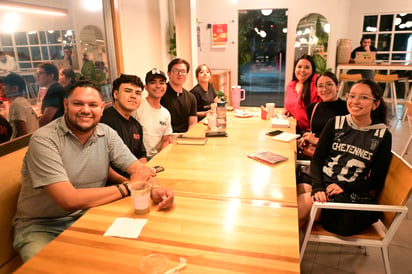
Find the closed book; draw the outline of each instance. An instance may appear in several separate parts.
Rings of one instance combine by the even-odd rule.
[[[189,145],[204,145],[206,143],[207,139],[208,138],[202,137],[181,137],[176,139],[178,144]]]
[[[274,140],[285,142],[290,142],[300,137],[300,135],[299,134],[295,134],[286,132],[282,132],[282,133],[277,135],[271,138]]]
[[[264,162],[269,164],[273,164],[284,161],[288,160],[288,158],[284,156],[274,153],[270,151],[264,150],[260,150],[249,154],[248,155],[249,158]]]
[[[285,118],[272,118],[271,121],[271,125],[272,127],[285,128],[289,128],[290,126],[290,124],[289,119]]]

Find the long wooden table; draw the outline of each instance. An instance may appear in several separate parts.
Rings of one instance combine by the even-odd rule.
[[[277,143],[264,134],[270,129],[269,121],[262,121],[259,117],[247,118],[237,118],[230,114],[227,131],[230,137],[224,138],[209,138],[205,146],[172,144],[149,162],[150,165],[162,165],[166,170],[158,175],[160,184],[172,188],[175,192],[175,207],[167,211],[157,211],[154,207],[147,215],[135,215],[130,197],[105,205],[93,208],[19,269],[16,273],[140,273],[139,262],[146,256],[154,253],[166,256],[169,260],[168,270],[178,264],[180,257],[187,259],[187,267],[181,273],[299,273],[299,240],[294,166],[295,142],[287,143]],[[102,236],[117,217],[147,218],[148,222],[137,239],[131,239]],[[288,161],[272,166],[247,158],[247,154],[255,150],[265,148],[289,157]],[[190,131],[188,135],[197,136],[202,135],[206,129],[205,125],[199,124]]]
[[[408,71],[412,71],[412,64],[407,64],[395,63],[389,64],[385,63],[365,64],[355,64],[352,63],[348,64],[339,64],[337,65],[336,74],[339,80],[339,78],[340,72],[341,74],[343,70],[352,70],[350,69],[359,70],[389,70]]]

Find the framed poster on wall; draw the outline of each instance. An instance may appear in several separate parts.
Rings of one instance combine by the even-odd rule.
[[[228,31],[227,24],[213,24],[212,27],[212,48],[222,48],[227,47],[228,39]]]

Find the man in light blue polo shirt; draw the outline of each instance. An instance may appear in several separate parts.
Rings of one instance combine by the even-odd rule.
[[[31,138],[28,150],[24,159],[22,171],[22,187],[19,197],[16,214],[13,223],[15,227],[14,247],[20,254],[23,261],[27,261],[81,216],[88,208],[104,204],[130,195],[130,190],[127,182],[117,181],[116,186],[104,187],[109,175],[109,163],[130,174],[130,187],[137,188],[138,180],[146,180],[155,175],[154,171],[137,160],[113,129],[106,125],[99,123],[104,107],[100,89],[92,83],[87,81],[80,81],[69,90],[68,97],[64,102],[65,110],[64,116],[52,122],[36,131]],[[158,208],[170,208],[173,204],[173,192],[167,189],[158,187],[155,179],[151,183],[156,185],[152,190],[151,196]]]

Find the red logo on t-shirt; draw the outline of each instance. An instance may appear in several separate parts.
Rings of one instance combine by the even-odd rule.
[[[133,139],[138,140],[140,140],[140,134],[138,134],[134,133],[133,135]]]

